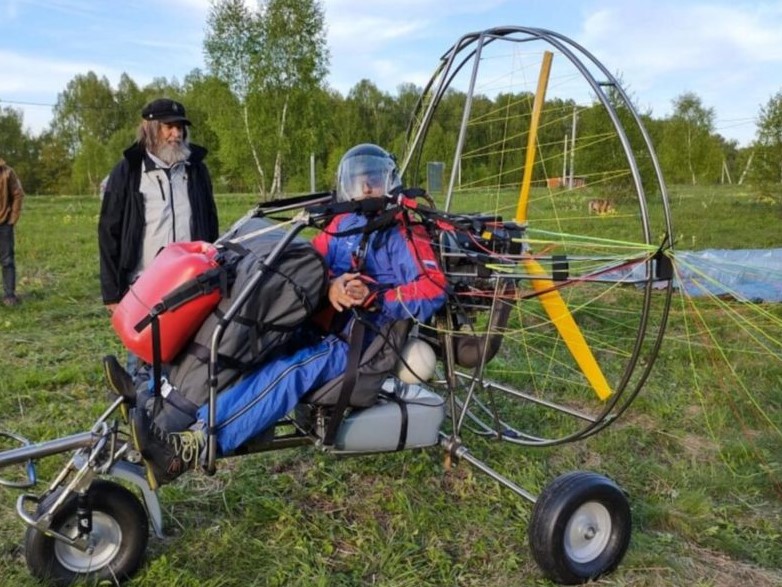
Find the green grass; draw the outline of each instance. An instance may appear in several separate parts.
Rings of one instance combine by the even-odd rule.
[[[294,449],[224,461],[214,477],[191,473],[160,492],[168,538],[150,540],[146,564],[130,585],[205,586],[477,586],[549,585],[531,560],[526,535],[531,506],[464,463],[447,471],[440,449],[341,460],[312,450]],[[782,585],[782,434],[782,368],[779,357],[759,351],[729,312],[745,316],[775,342],[782,338],[782,310],[777,306],[676,299],[661,354],[643,391],[620,422],[586,441],[557,448],[533,450],[478,441],[471,449],[525,488],[535,493],[558,474],[574,469],[590,469],[613,477],[630,495],[635,529],[628,554],[617,571],[599,581],[602,586]],[[99,202],[89,197],[28,197],[17,235],[17,261],[22,305],[12,310],[0,306],[0,426],[39,441],[86,430],[106,405],[99,358],[106,353],[122,354],[99,297],[96,233]],[[736,188],[695,190],[676,187],[670,194],[679,249],[778,247],[780,209]],[[0,487],[0,585],[37,586],[25,568],[22,546],[24,526],[13,511],[17,492]],[[219,200],[223,229],[253,206],[251,196],[220,196]],[[615,226],[621,239],[621,221],[591,218],[589,225],[575,222],[586,210],[574,197],[571,211],[575,228]],[[41,460],[38,474],[47,482],[61,468],[62,457]]]

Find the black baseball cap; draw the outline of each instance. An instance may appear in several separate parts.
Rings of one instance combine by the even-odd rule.
[[[180,103],[171,99],[161,98],[152,101],[142,108],[141,116],[146,120],[154,120],[166,123],[180,122],[186,125],[191,125],[191,122],[187,119],[184,106]]]

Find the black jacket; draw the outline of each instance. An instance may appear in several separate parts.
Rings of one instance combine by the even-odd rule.
[[[98,229],[98,236],[100,255],[100,276],[102,297],[105,304],[117,303],[127,291],[132,273],[137,267],[142,250],[142,241],[145,222],[144,199],[139,190],[144,149],[135,143],[123,153],[124,157],[111,172],[103,198]],[[188,169],[188,192],[192,215],[190,224],[192,240],[214,241],[218,236],[218,217],[209,172],[203,161],[207,151],[201,146],[190,144],[191,152]]]

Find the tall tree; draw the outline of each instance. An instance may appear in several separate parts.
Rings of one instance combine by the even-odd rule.
[[[116,110],[119,121],[118,130],[122,128],[135,130],[138,124],[139,117],[141,110],[148,99],[148,93],[140,89],[134,80],[128,74],[123,73],[120,78],[115,95]]]
[[[34,193],[38,191],[40,184],[40,174],[36,164],[38,155],[37,143],[24,132],[23,125],[23,115],[21,111],[10,107],[0,107],[0,158],[6,159],[7,164],[13,167],[23,184],[25,190],[29,193]]]
[[[86,74],[78,74],[68,83],[65,90],[59,94],[54,110],[52,129],[71,150],[71,154],[75,155],[85,138],[90,137],[99,141],[106,141],[124,121],[118,115],[118,110],[110,84],[106,76],[100,78],[92,70]]]
[[[24,158],[26,151],[26,147],[25,142],[26,138],[23,129],[23,116],[20,110],[9,107],[0,107],[0,137],[2,137],[2,151],[0,151],[0,156],[6,159],[9,165],[14,166],[19,165],[13,161]]]
[[[635,121],[633,110],[638,111],[638,107],[633,102],[632,96],[621,90],[621,78],[618,85],[607,86],[605,96],[609,105],[613,108],[613,117],[602,103],[596,99],[589,108],[579,109],[576,143],[576,153],[570,158],[576,160],[576,173],[588,175],[587,183],[601,189],[615,199],[635,198],[634,176],[628,173],[618,171],[627,167],[627,157],[626,148],[615,128],[615,119],[620,123],[639,170],[642,184],[648,188],[656,184],[653,162],[647,155],[644,139]],[[651,119],[649,113],[638,113],[641,118]],[[646,121],[647,131],[652,131]],[[573,149],[572,143],[568,149]]]
[[[110,151],[107,144],[88,136],[83,140],[79,151],[74,160],[72,168],[71,186],[74,192],[79,194],[88,193],[98,194],[102,178],[108,173],[117,154]]]
[[[352,111],[353,121],[352,133],[354,140],[350,143],[365,142],[371,142],[388,147],[391,139],[390,132],[391,97],[386,93],[381,91],[374,83],[367,79],[362,79],[349,92],[347,98],[347,106]]]
[[[757,123],[756,141],[757,145],[756,169],[755,176],[759,179],[776,183],[782,182],[782,90],[770,99],[760,110]]]
[[[38,138],[39,146],[39,158],[37,162],[37,168],[40,174],[39,187],[34,193],[50,194],[54,195],[67,193],[70,184],[71,170],[71,164],[68,146],[63,143],[52,131],[48,129]],[[26,182],[24,187],[28,187]]]
[[[263,198],[266,193],[266,182],[263,168],[250,123],[249,98],[255,86],[255,80],[261,76],[261,54],[263,50],[262,24],[258,14],[247,7],[243,0],[214,0],[211,4],[207,22],[207,30],[204,43],[205,60],[209,71],[217,78],[225,82],[238,100],[241,107],[244,134],[258,175],[257,189]]]
[[[245,140],[235,140],[244,136],[245,130],[242,112],[243,107],[225,82],[212,75],[205,74],[199,70],[194,70],[184,79],[188,113],[193,123],[194,142],[207,146],[210,152],[209,161],[210,172],[216,189],[222,191],[246,191],[256,184],[256,174],[254,170],[254,161]]]
[[[663,137],[664,144],[661,150],[661,157],[667,172],[671,172],[674,183],[686,181],[694,185],[700,181],[718,181],[722,165],[722,158],[718,143],[713,136],[715,113],[713,108],[706,108],[699,97],[690,91],[673,100],[673,111]]]
[[[407,140],[408,128],[411,124],[416,106],[423,91],[423,89],[412,83],[406,82],[397,86],[397,98],[391,103],[393,119],[397,121],[402,125],[399,132],[392,145],[393,151],[403,157],[407,148]]]
[[[228,85],[240,101],[244,123],[244,133],[254,160],[259,179],[259,191],[264,198],[267,193],[262,151],[272,154],[273,176],[269,192],[276,195],[282,188],[283,162],[295,138],[296,147],[304,152],[315,144],[316,112],[308,96],[321,88],[327,72],[328,54],[325,39],[323,11],[318,0],[262,0],[257,12],[249,10],[242,0],[215,0],[211,5],[204,47],[208,70]]]
[[[310,150],[318,137],[309,132],[317,118],[316,113],[311,107],[310,95],[320,90],[328,71],[329,57],[325,34],[325,19],[322,7],[317,0],[267,0],[261,3],[261,12],[264,34],[264,66],[262,72],[261,88],[276,102],[278,108],[276,153],[271,191],[275,195],[282,190],[282,159],[290,153],[291,140],[295,134],[297,148]],[[288,131],[288,117],[295,118],[295,126]]]

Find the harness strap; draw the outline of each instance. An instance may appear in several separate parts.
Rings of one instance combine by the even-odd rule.
[[[199,406],[189,400],[174,387],[169,385],[163,394],[164,401],[174,406],[178,410],[195,419],[199,408]]]
[[[343,420],[345,411],[349,404],[349,400],[358,377],[358,369],[362,350],[364,333],[365,329],[363,321],[356,318],[352,326],[349,341],[349,351],[346,368],[343,378],[338,399],[332,416],[328,423],[323,443],[327,446],[333,445],[339,426]]]
[[[254,363],[246,363],[238,360],[232,357],[218,352],[218,359],[215,371],[219,372],[223,368],[227,368],[241,372],[245,372],[254,366]],[[210,358],[210,348],[193,341],[192,341],[185,352],[190,355],[195,357],[200,363],[205,364],[209,362]]]
[[[409,415],[407,405],[404,401],[395,394],[391,393],[381,393],[382,397],[397,404],[400,409],[401,420],[400,425],[399,439],[395,450],[400,451],[404,449],[407,441],[409,421]]]
[[[161,404],[161,389],[162,367],[161,345],[160,334],[160,328],[158,314],[156,313],[152,316],[151,323],[152,332],[153,376],[154,415],[156,416],[162,407]]]
[[[163,297],[161,301],[153,307],[149,313],[133,327],[139,333],[152,323],[161,314],[175,309],[189,301],[207,294],[219,288],[224,296],[228,288],[228,271],[221,266],[213,268],[184,283]]]

